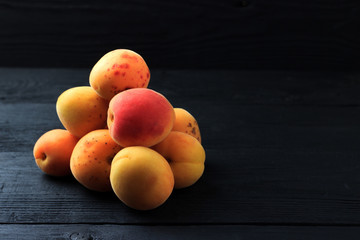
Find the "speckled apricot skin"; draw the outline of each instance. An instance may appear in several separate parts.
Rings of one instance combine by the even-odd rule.
[[[57,114],[61,122],[66,129],[74,135],[80,138],[89,132],[98,129],[102,129],[106,127],[107,113],[108,105],[108,101],[102,98],[89,86],[80,86],[71,88],[63,92],[58,98],[56,104],[56,108]]]
[[[172,171],[167,161],[158,153],[152,149],[140,146],[134,146],[125,148],[118,152],[114,158],[111,167],[110,180],[113,191],[122,202],[129,207],[139,210],[150,210],[158,207],[166,201],[172,193],[174,185],[174,179]]]
[[[173,108],[169,101],[161,94],[153,90],[146,88],[134,88],[122,92],[116,95],[110,102],[108,112],[108,118],[107,122],[111,137],[120,145],[124,147],[133,146],[142,146],[149,147],[158,143],[164,139],[170,132],[173,126],[175,115]]]
[[[169,163],[173,172],[175,180],[175,189],[185,188],[190,186],[197,182],[203,174],[205,166],[205,151],[203,147],[197,139],[187,134],[182,132],[172,131],[163,141],[156,145],[151,148],[156,151],[162,155]]]
[[[70,165],[71,172],[77,181],[85,187],[93,191],[106,192],[111,191],[110,179],[109,179],[111,163],[113,158],[122,148],[112,140],[107,129],[102,129],[98,130],[95,130],[87,134],[80,139],[76,145],[71,156]]]
[[[175,120],[172,131],[179,131],[190,135],[194,137],[201,143],[201,136],[199,127],[198,123],[194,117],[186,110],[182,108],[174,108],[175,114]]]
[[[144,59],[137,53],[131,50],[125,49],[117,49],[107,53],[95,64],[90,73],[89,80],[90,84],[100,96],[109,100],[118,93],[127,89],[134,88],[147,88],[150,80],[150,71]]]
[[[43,134],[36,142],[33,149],[33,153],[37,166],[45,173],[52,176],[66,176],[71,174],[70,167],[70,160],[72,152],[75,146],[79,139],[73,135],[69,131],[62,129],[53,129]]]

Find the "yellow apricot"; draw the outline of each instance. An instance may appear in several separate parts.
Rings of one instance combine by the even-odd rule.
[[[173,191],[174,183],[174,177],[171,169],[167,161],[158,153],[150,148],[139,146],[135,146],[131,147],[127,147],[119,151],[114,158],[111,167],[110,179],[113,190],[117,196],[125,205],[138,210],[148,210],[156,208],[163,204],[169,197]]]
[[[199,127],[198,123],[194,117],[186,110],[182,108],[174,108],[175,114],[175,120],[174,125],[172,130],[175,131],[179,131],[190,135],[194,137],[201,143],[201,136]]]
[[[156,151],[162,155],[169,163],[174,175],[175,181],[175,187],[176,189],[188,187],[192,185],[199,180],[204,171],[205,154],[205,150],[198,140],[191,136],[185,133],[176,131],[172,131],[163,141],[156,145],[151,148]]]
[[[65,128],[74,135],[80,138],[81,137],[90,132],[97,129],[104,129],[106,126],[107,117],[108,101],[99,96],[91,87],[87,86],[80,86],[71,88],[63,92],[58,98],[56,104],[56,109],[59,119]]]

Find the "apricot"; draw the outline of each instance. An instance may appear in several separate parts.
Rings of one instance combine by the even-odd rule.
[[[107,122],[110,133],[115,142],[124,147],[133,146],[141,146],[150,147],[162,141],[170,132],[173,126],[175,115],[173,108],[169,101],[161,94],[153,90],[146,88],[134,88],[122,92],[116,95],[110,102],[108,112],[108,118]]]
[[[64,127],[70,132],[74,135],[80,138],[91,131],[98,129],[104,129],[106,126],[107,113],[108,105],[108,101],[102,98],[89,86],[80,86],[71,88],[63,92],[58,98],[56,104],[56,110],[59,118]]]
[[[116,49],[105,54],[93,67],[90,73],[89,80],[91,87],[93,87],[98,94],[104,98],[109,100],[118,93],[127,89],[134,88],[145,88],[148,86],[150,79],[150,71],[144,59],[136,52],[126,49]]]
[[[186,110],[182,108],[174,108],[175,114],[175,120],[172,131],[178,131],[183,132],[190,135],[194,137],[201,143],[201,136],[199,127],[198,123],[194,117]]]
[[[70,175],[70,160],[72,152],[77,142],[78,142],[78,138],[73,135],[68,131],[63,129],[53,129],[43,134],[36,142],[33,149],[33,153],[37,166],[45,173],[49,175],[56,176],[63,176]]]
[[[85,187],[91,190],[103,192],[111,191],[110,178],[109,180],[111,163],[116,153],[122,149],[120,146],[113,141],[107,129],[98,129],[90,132],[81,138],[76,145],[71,156],[70,165],[71,172],[77,181]]]
[[[156,151],[162,155],[169,163],[174,175],[175,183],[175,187],[176,189],[188,187],[192,185],[199,180],[202,175],[204,171],[205,151],[203,147],[197,139],[187,134],[182,132],[172,131],[163,141],[156,145],[151,148]]]
[[[127,147],[119,151],[114,158],[112,163],[110,175],[110,180],[113,191],[124,204],[132,208],[139,210],[148,210],[156,208],[163,204],[169,197],[173,191],[174,183],[174,177],[171,169],[167,161],[158,153],[150,148],[139,146],[134,146],[132,147]]]

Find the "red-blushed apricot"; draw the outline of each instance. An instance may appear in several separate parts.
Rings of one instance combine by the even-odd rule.
[[[183,132],[190,135],[194,137],[201,143],[201,136],[199,127],[198,123],[194,117],[186,110],[182,108],[174,108],[175,114],[175,120],[172,131],[178,131]]]
[[[65,128],[74,135],[80,138],[89,132],[98,129],[102,129],[106,127],[107,111],[109,102],[101,97],[89,86],[80,86],[71,88],[63,92],[58,98],[56,104],[56,109],[59,119]]]
[[[72,152],[75,146],[79,139],[73,135],[69,131],[62,129],[53,129],[43,134],[36,142],[33,149],[33,153],[37,166],[45,173],[49,175],[56,176],[63,176],[70,175],[70,160]]]
[[[203,147],[197,139],[187,134],[182,132],[172,131],[163,141],[156,145],[151,148],[156,151],[162,155],[169,163],[173,172],[175,180],[175,187],[176,189],[188,187],[192,185],[199,180],[204,171],[205,151]]]
[[[111,191],[110,179],[109,179],[111,163],[113,158],[122,148],[111,139],[108,129],[102,129],[98,130],[95,130],[87,134],[80,139],[76,145],[71,156],[70,165],[71,171],[76,180],[81,184],[90,190],[102,192]]]
[[[161,94],[153,90],[146,88],[134,88],[122,92],[116,95],[110,102],[108,112],[108,118],[107,122],[111,137],[120,145],[124,147],[133,146],[142,146],[149,147],[156,144],[164,139],[170,132],[173,126],[175,115],[173,108],[169,101]]]
[[[131,50],[125,49],[117,49],[107,53],[95,64],[90,73],[89,80],[91,87],[93,87],[98,94],[104,98],[109,100],[118,93],[127,89],[134,88],[145,88],[148,86],[150,79],[150,71],[144,59],[137,53]]]
[[[139,146],[132,147],[127,147],[119,151],[114,158],[111,167],[110,180],[113,191],[123,203],[132,208],[139,210],[148,210],[156,208],[163,204],[169,197],[173,191],[174,183],[174,179],[172,171],[167,161],[158,153],[150,148]]]

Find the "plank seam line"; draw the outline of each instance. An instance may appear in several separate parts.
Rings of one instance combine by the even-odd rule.
[[[163,227],[170,226],[176,227],[189,226],[252,226],[275,227],[360,227],[360,223],[293,223],[277,222],[273,223],[261,222],[254,222],[232,223],[229,222],[209,223],[192,222],[186,223],[161,223],[163,222],[155,223],[125,223],[103,222],[73,222],[69,223],[63,222],[29,222],[0,222],[0,225],[108,225],[131,226],[149,226],[147,227],[156,226],[165,226]]]

